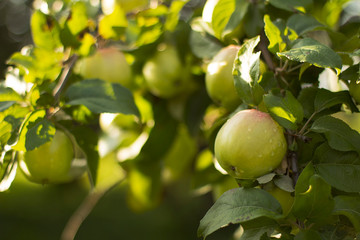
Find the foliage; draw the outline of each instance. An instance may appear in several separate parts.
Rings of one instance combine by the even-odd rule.
[[[109,190],[120,181],[104,184],[98,176],[99,161],[111,155],[124,172],[122,177],[127,186],[127,202],[134,211],[145,211],[159,205],[168,184],[191,178],[190,191],[203,192],[225,183],[226,174],[218,165],[214,156],[214,141],[221,126],[240,110],[255,109],[268,113],[283,128],[288,147],[286,155],[278,168],[254,180],[235,179],[239,185],[221,195],[200,222],[197,236],[205,238],[215,231],[230,224],[239,224],[242,232],[238,239],[308,239],[352,239],[359,237],[360,227],[360,134],[340,113],[355,114],[359,111],[359,91],[353,90],[360,82],[360,14],[352,9],[359,9],[360,2],[356,0],[330,1],[266,0],[183,0],[143,2],[137,6],[125,7],[127,1],[115,3],[111,10],[101,11],[101,5],[93,5],[92,1],[63,1],[59,8],[58,1],[43,1],[48,8],[34,9],[31,19],[32,44],[13,54],[8,61],[8,72],[0,87],[0,192],[10,189],[17,170],[18,152],[36,149],[50,141],[56,129],[64,129],[73,135],[74,142],[86,156],[89,181],[94,192]],[[237,45],[238,49],[232,69],[234,87],[240,99],[236,109],[228,109],[213,102],[206,92],[205,76],[210,62],[220,50],[231,45]],[[77,63],[105,48],[113,48],[123,52],[132,72],[131,84],[127,86],[97,78],[85,78],[76,71]],[[167,61],[163,56],[160,65],[168,71],[174,63],[177,74],[167,73],[171,78],[177,75],[186,86],[173,79],[171,85],[180,89],[167,89],[167,84],[161,85],[163,94],[154,94],[153,87],[143,76],[145,66],[164,50],[164,46],[171,46],[179,59]],[[284,213],[278,200],[266,191],[265,185],[274,185],[294,198],[291,208]],[[105,129],[100,121],[103,117],[110,125],[111,129]]]

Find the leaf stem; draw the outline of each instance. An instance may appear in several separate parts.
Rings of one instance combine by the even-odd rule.
[[[300,135],[302,135],[304,132],[307,126],[313,118],[318,112],[316,111],[314,112],[313,113],[309,118],[302,128],[298,133]]]

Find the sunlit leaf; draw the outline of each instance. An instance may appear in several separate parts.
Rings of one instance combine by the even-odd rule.
[[[46,110],[38,110],[29,114],[24,121],[20,131],[19,139],[17,144],[12,148],[19,151],[28,151],[33,150],[51,140],[55,134],[56,129],[53,123],[49,121],[46,117]]]
[[[342,66],[342,61],[340,56],[330,48],[320,43],[315,40],[309,38],[305,38],[298,41],[290,50],[285,52],[277,53],[279,56],[283,56],[293,61],[309,63],[319,67],[327,68],[331,68],[335,69],[339,73]]]
[[[297,100],[291,93],[292,92],[287,91],[284,98],[279,97],[269,94],[264,96],[264,100],[265,104],[271,115],[279,124],[286,128],[294,130],[297,128],[297,124],[302,122],[303,118],[303,110],[301,104]]]
[[[269,40],[270,44],[269,42],[268,49],[273,53],[282,52],[284,51],[286,47],[286,43],[283,41],[282,37],[282,33],[280,29],[272,22],[269,16],[270,15],[265,15],[264,18],[265,26],[264,30],[266,35]]]

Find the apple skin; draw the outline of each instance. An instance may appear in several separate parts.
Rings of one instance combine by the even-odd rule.
[[[190,77],[189,70],[182,63],[177,52],[176,48],[170,45],[165,45],[161,44],[158,49],[154,56],[147,61],[144,65],[143,70],[143,75],[147,86],[150,92],[156,96],[163,98],[171,98],[183,92],[189,88],[191,79]]]
[[[232,71],[235,58],[240,47],[235,45],[230,45],[220,50],[218,53],[217,53],[209,64],[207,68],[205,79],[206,87],[208,93],[211,99],[216,103],[224,107],[229,110],[234,110],[242,102],[239,96],[236,91]]]
[[[281,206],[283,211],[283,215],[287,216],[290,211],[294,202],[294,198],[291,194],[291,193],[281,189],[273,184],[267,184],[266,186],[265,184],[264,190],[265,190],[271,194],[275,199],[277,199]]]
[[[349,89],[350,95],[354,98],[356,102],[360,104],[360,81],[351,81],[349,85]]]
[[[97,78],[112,83],[118,83],[126,87],[130,87],[132,83],[133,76],[131,68],[129,64],[126,60],[125,55],[120,51],[114,47],[109,47],[107,48],[98,49],[96,53],[79,61],[76,67],[78,71],[84,78],[91,79]]]
[[[84,171],[76,171],[80,169],[72,169],[72,164],[75,153],[72,142],[68,136],[62,130],[57,130],[52,140],[31,151],[23,152],[19,153],[19,164],[21,169],[29,180],[36,183],[45,184],[54,184],[70,182],[75,179],[74,173],[78,174]]]
[[[254,109],[240,111],[230,118],[221,128],[216,136],[214,149],[216,158],[222,168],[235,178],[242,179],[255,179],[272,171],[280,164],[287,150],[287,144],[283,133],[283,129],[273,120],[269,114]]]

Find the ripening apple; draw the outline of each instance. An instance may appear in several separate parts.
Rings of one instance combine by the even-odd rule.
[[[184,65],[181,61],[177,51],[175,47],[171,45],[167,44],[160,44],[156,52],[153,57],[148,60],[144,65],[143,70],[143,74],[145,82],[150,92],[156,96],[163,98],[170,98],[175,96],[183,92],[189,88],[191,84],[191,80],[188,67]]]
[[[230,45],[220,50],[212,59],[207,68],[205,79],[206,87],[208,93],[211,99],[216,103],[230,110],[234,109],[242,102],[235,88],[233,74],[232,75],[233,64],[240,46]]]
[[[67,134],[60,130],[57,130],[52,140],[31,151],[21,152],[19,155],[19,166],[29,180],[36,183],[45,184],[56,184],[69,182],[82,175],[86,168],[86,161],[83,159],[75,159],[76,150],[75,150],[72,142]]]
[[[118,83],[126,87],[130,87],[132,83],[133,76],[131,68],[125,57],[124,53],[120,51],[114,47],[110,47],[106,48],[102,48],[97,50],[95,54],[80,60],[77,64],[76,69],[83,77],[89,79],[98,78],[108,82],[114,83]]]
[[[272,171],[278,167],[284,157],[287,150],[287,143],[284,136],[283,130],[271,117],[268,113],[262,112],[254,109],[240,111],[233,116],[222,126],[217,135],[215,141],[215,156],[221,167],[235,178],[242,179],[255,179]]]

